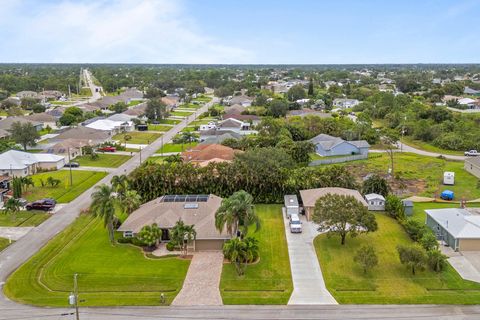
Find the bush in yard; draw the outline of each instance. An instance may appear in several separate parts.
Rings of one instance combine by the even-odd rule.
[[[438,242],[436,236],[432,233],[434,232],[427,232],[430,230],[425,230],[424,234],[423,235],[419,240],[420,245],[427,251],[430,251],[438,249]]]
[[[224,245],[223,249],[224,257],[234,264],[237,272],[239,276],[244,274],[247,263],[252,263],[258,259],[259,253],[258,240],[252,237],[242,238],[237,237],[227,241]]]
[[[399,255],[400,262],[410,268],[412,272],[412,275],[415,275],[416,270],[420,269],[424,269],[427,259],[427,257],[423,248],[417,245],[406,246],[404,245],[397,246],[397,251]]]
[[[386,212],[389,216],[398,220],[403,220],[405,217],[404,207],[402,202],[401,199],[394,195],[387,195],[386,197],[385,210]]]
[[[378,265],[378,258],[373,247],[365,245],[360,248],[356,253],[354,257],[354,262],[358,263],[362,268],[364,272],[365,275],[369,269],[371,269],[377,265]]]
[[[51,176],[49,176],[46,181],[46,183],[52,187],[54,187],[58,186],[61,182],[61,180],[54,178]]]
[[[427,254],[427,263],[429,267],[432,271],[439,272],[443,271],[447,265],[447,256],[443,254],[437,249],[426,252],[428,253]]]
[[[405,229],[405,230],[412,240],[418,242],[428,230],[426,226],[423,224],[417,221],[413,220],[407,220],[403,225]]]
[[[385,197],[388,195],[390,189],[387,180],[377,174],[373,174],[364,181],[362,187],[362,192],[363,194],[367,194],[374,193],[379,194]]]
[[[176,245],[174,242],[171,241],[166,244],[166,249],[169,251],[173,251],[175,249]]]
[[[161,234],[162,234],[161,230],[157,225],[155,222],[154,224],[153,224],[149,226],[144,226],[138,234],[137,237],[139,240],[149,247],[154,247],[159,239],[161,238]]]

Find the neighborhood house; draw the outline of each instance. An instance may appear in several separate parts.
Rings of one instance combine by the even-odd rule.
[[[15,150],[10,150],[0,154],[0,174],[12,176],[22,177],[34,174],[39,170],[57,170],[61,168],[65,165],[65,157],[52,154],[35,153],[31,153]]]
[[[363,140],[351,141],[347,141],[337,137],[332,136],[325,134],[320,134],[310,140],[315,146],[315,150],[319,155],[324,156],[359,155],[363,156],[367,158],[370,146],[367,141]]]
[[[225,232],[220,233],[215,226],[215,214],[222,202],[222,198],[211,194],[209,195],[166,195],[151,201],[144,204],[130,215],[120,227],[117,231],[122,231],[125,237],[132,237],[139,233],[143,227],[151,224],[156,223],[162,231],[162,236],[161,241],[166,242],[170,240],[170,231],[180,219],[187,225],[193,225],[196,232],[196,239],[189,245],[194,251],[217,250],[222,250],[224,242],[231,237]]]

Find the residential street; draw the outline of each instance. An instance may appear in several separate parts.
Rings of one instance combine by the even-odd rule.
[[[22,264],[26,261],[49,241],[53,237],[64,229],[75,220],[81,211],[89,207],[92,195],[95,185],[63,208],[50,218],[0,253],[0,287],[2,287],[8,276]],[[121,166],[115,169],[108,175],[97,183],[97,185],[108,183],[114,175],[127,174],[134,170],[140,163],[140,158],[144,160],[154,153],[162,146],[162,142],[167,143],[188,124],[188,122],[194,121],[195,115],[199,115],[204,112],[213,104],[217,102],[217,98],[211,101],[196,111],[196,112],[164,134],[163,139],[159,138],[140,152],[135,155]],[[9,314],[11,318],[13,315],[22,316],[28,311],[21,305],[9,301],[3,294],[3,289],[0,298],[0,318],[5,315],[4,309],[11,308],[10,310],[16,310]]]
[[[430,157],[439,157],[440,155],[446,158],[447,159],[459,161],[464,161],[466,157],[462,156],[450,155],[431,152],[426,151],[415,148],[405,144],[399,141],[397,144],[399,148],[394,152],[408,152]],[[384,153],[387,151],[385,150],[381,150],[373,149],[369,151],[375,153]]]

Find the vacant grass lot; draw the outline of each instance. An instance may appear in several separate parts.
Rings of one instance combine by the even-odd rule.
[[[57,202],[62,203],[70,202],[92,186],[104,177],[105,177],[107,173],[90,171],[72,170],[73,182],[73,186],[70,186],[70,172],[67,170],[58,170],[60,171],[47,172],[33,175],[32,177],[35,185],[33,188],[29,188],[27,192],[23,194],[23,197],[29,201],[32,201],[44,198],[54,198]],[[60,180],[60,184],[56,187],[46,186],[42,187],[40,181],[41,179],[46,182],[49,176]]]
[[[156,140],[157,139],[162,135],[161,133],[143,132],[128,132],[130,133],[122,134],[118,134],[112,137],[113,140],[116,140],[123,144],[123,143],[134,144],[149,144]],[[124,139],[124,135],[128,135],[132,138],[126,142]]]
[[[148,124],[148,130],[151,131],[164,131],[162,132],[168,131],[173,128],[172,127],[172,126],[157,124]]]
[[[291,276],[287,244],[284,229],[281,207],[280,205],[256,205],[256,211],[261,219],[262,229],[256,233],[251,230],[251,235],[255,237],[259,240],[260,255],[260,261],[255,264],[247,266],[246,271],[244,276],[239,277],[236,272],[234,266],[230,264],[224,264],[222,274],[220,288],[222,297],[224,304],[286,304],[291,294],[293,287]]]
[[[10,243],[8,239],[4,238],[1,238],[0,236],[0,252],[4,250],[4,249],[10,245]]]
[[[397,153],[394,158],[394,164],[395,174],[406,180],[407,185],[412,183],[414,180],[422,182],[424,186],[423,190],[416,195],[432,197],[436,194],[438,198],[442,190],[448,189],[455,192],[455,199],[459,200],[463,197],[468,200],[472,200],[480,198],[480,189],[476,188],[478,179],[463,169],[463,162],[457,161],[452,161],[418,155],[410,153]],[[372,157],[367,160],[362,160],[339,164],[349,167],[354,174],[364,176],[371,172],[375,172],[385,176],[390,165],[390,159],[385,153],[380,156]],[[455,172],[455,186],[443,186],[443,174],[446,170]]]
[[[181,120],[175,119],[163,119],[159,121],[162,124],[168,124],[175,125],[181,122]]]
[[[441,154],[452,155],[456,155],[463,156],[465,152],[459,151],[449,150],[440,148],[435,146],[419,140],[415,140],[409,137],[404,137],[402,140],[403,143],[410,146],[418,149]]]
[[[146,259],[140,249],[129,245],[111,245],[102,221],[88,216],[81,216],[69,227],[53,239],[31,259],[14,273],[7,281],[4,290],[8,297],[18,302],[43,306],[68,306],[68,296],[72,289],[73,274],[78,272],[79,298],[86,301],[80,304],[85,306],[144,305],[160,305],[160,294],[164,292],[168,305],[181,288],[189,265],[189,261],[176,258]]]
[[[98,153],[98,158],[93,161],[89,155],[78,157],[71,161],[78,162],[82,166],[99,167],[114,168],[118,167],[130,159],[131,157],[127,155],[118,155],[106,153]]]
[[[10,214],[4,214],[0,213],[0,226],[5,227],[33,227],[39,225],[50,217],[50,214],[42,211],[19,211],[14,217]]]
[[[352,238],[348,237],[343,247],[338,236],[329,238],[325,235],[319,235],[314,241],[315,248],[321,265],[323,275],[328,289],[339,303],[350,304],[480,304],[480,284],[463,280],[449,264],[446,270],[440,273],[436,273],[429,270],[418,271],[416,275],[412,276],[410,269],[400,263],[396,249],[397,244],[408,244],[412,242],[397,221],[382,214],[377,214],[378,231],[373,233]],[[353,260],[356,250],[366,244],[374,246],[379,259],[379,265],[365,275],[362,270]]]
[[[173,152],[182,152],[199,144],[196,142],[191,142],[193,143],[181,144],[174,144],[170,143],[163,145],[164,146],[155,152],[157,153],[162,153],[162,150],[164,153]]]
[[[178,116],[182,117],[189,116],[193,114],[193,109],[192,112],[182,111],[174,111],[169,114],[173,116]]]

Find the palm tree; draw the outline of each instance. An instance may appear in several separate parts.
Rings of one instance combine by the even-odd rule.
[[[21,204],[20,206],[20,202],[18,199],[11,197],[13,198],[10,198],[5,202],[4,207],[2,212],[5,214],[11,214],[12,218],[12,220],[16,220],[16,215],[20,210]]]
[[[127,190],[124,197],[120,199],[119,197],[119,204],[122,209],[125,213],[129,215],[134,211],[140,207],[141,203],[141,196],[134,190]]]
[[[256,231],[258,231],[260,227],[260,221],[254,210],[253,203],[253,197],[248,193],[243,190],[236,192],[228,198],[223,200],[221,206],[217,211],[215,217],[215,224],[217,229],[221,232],[226,228],[227,232],[231,236],[240,236],[242,237],[248,233],[248,229],[250,225],[255,224],[256,226]]]
[[[259,242],[256,238],[250,237],[246,237],[244,240],[246,248],[246,253],[247,259],[245,260],[249,263],[251,263],[258,259],[259,253]]]
[[[246,242],[239,238],[233,238],[225,243],[223,250],[224,256],[231,261],[230,262],[234,264],[238,275],[243,275],[245,270],[245,263],[248,257],[247,252]]]
[[[127,146],[127,142],[132,139],[132,136],[128,134],[125,134],[123,137],[123,138],[125,142],[125,149]]]
[[[182,133],[182,140],[190,144],[195,141],[197,140],[198,136],[194,132],[188,131],[186,131]]]
[[[196,232],[194,228],[194,225],[186,225],[182,220],[178,220],[173,228],[172,227],[171,234],[171,238],[177,245],[181,247],[184,252],[185,256],[187,254],[188,248],[188,242],[196,239]]]
[[[90,211],[94,216],[103,218],[104,222],[104,226],[107,227],[111,243],[114,244],[114,231],[115,209],[115,204],[116,200],[113,194],[113,188],[105,184],[94,187],[96,191],[92,194],[92,204],[90,207]]]
[[[129,181],[127,176],[125,175],[122,175],[118,176],[113,176],[111,182],[112,187],[114,192],[116,192],[119,199],[121,201],[125,198],[126,194],[129,189]]]
[[[28,187],[34,187],[34,183],[32,177],[21,177],[21,183],[25,192],[28,190]]]

